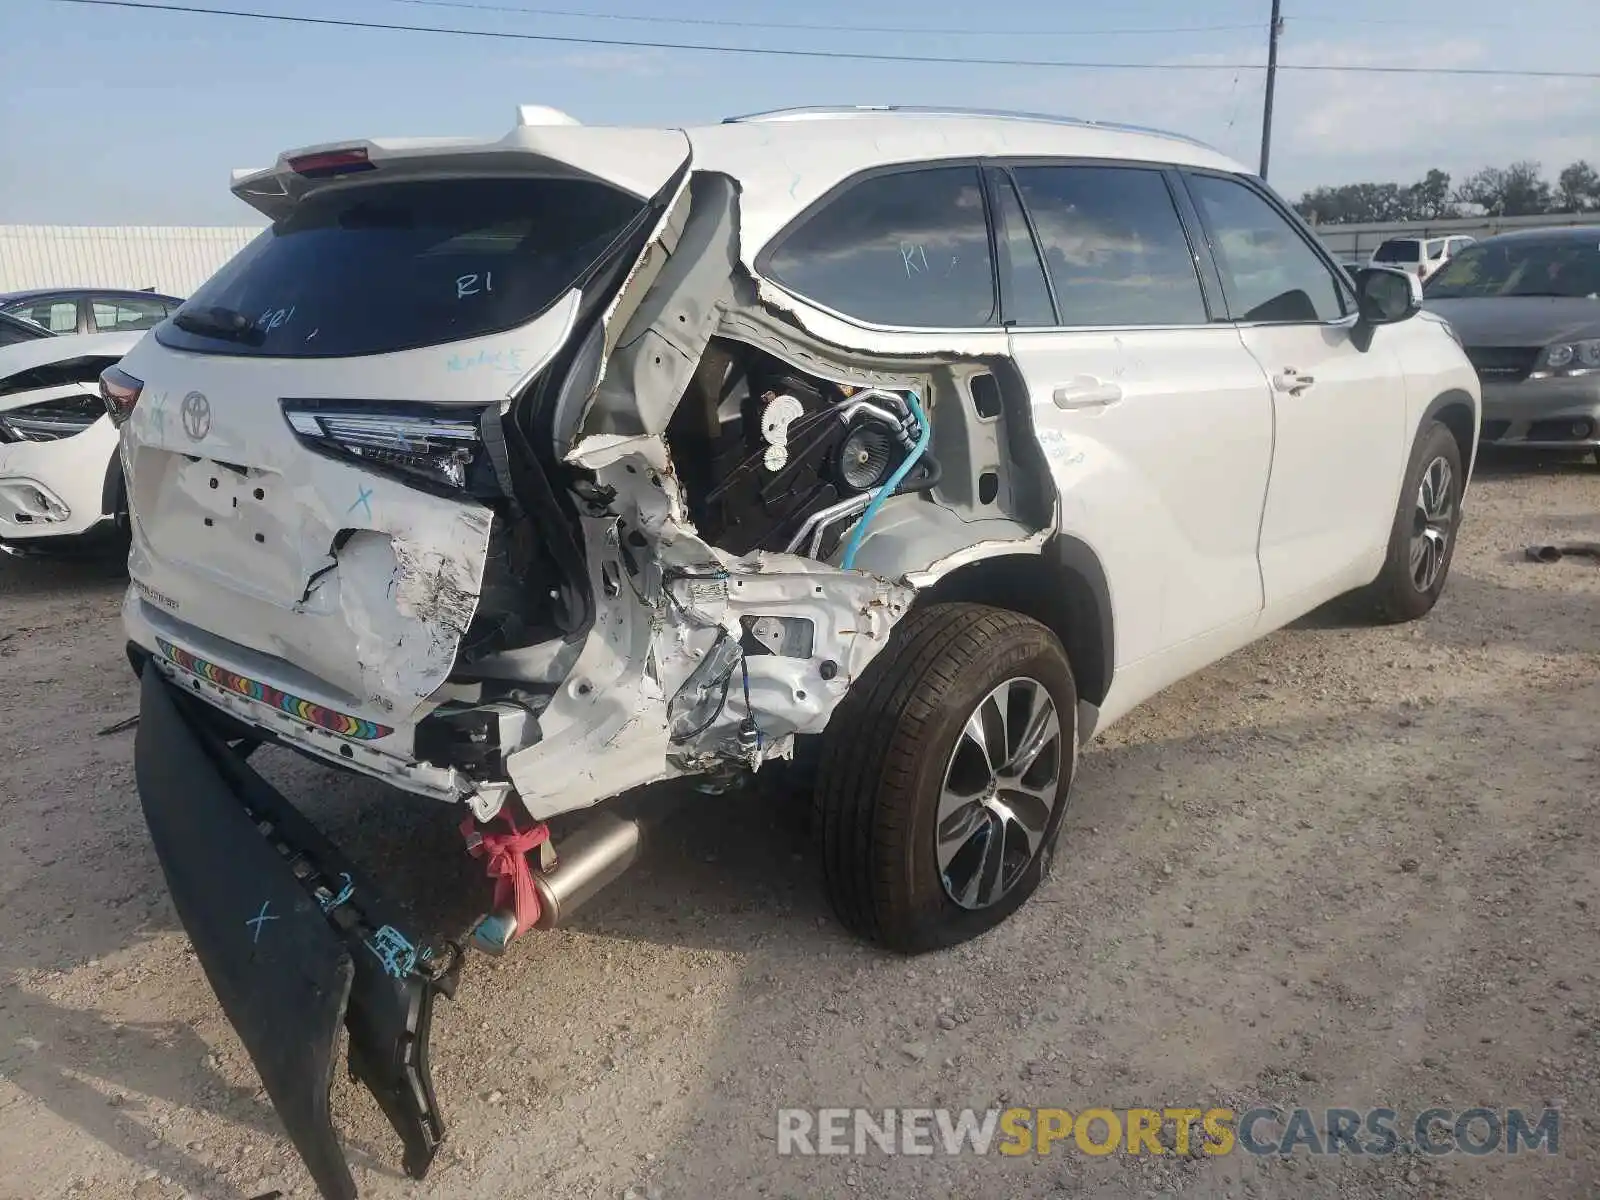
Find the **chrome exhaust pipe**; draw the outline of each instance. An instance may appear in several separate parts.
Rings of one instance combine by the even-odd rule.
[[[639,820],[599,811],[556,845],[556,865],[548,871],[534,870],[533,879],[541,911],[534,928],[548,930],[562,924],[593,897],[623,874],[637,859],[643,844],[643,826]]]
[[[595,812],[572,832],[540,848],[554,851],[555,864],[548,869],[534,868],[531,873],[540,911],[533,928],[547,931],[562,924],[603,889],[622,875],[639,857],[647,827],[662,818],[662,807],[657,805],[649,817],[638,815],[638,808],[624,809],[634,816],[614,811]],[[492,956],[503,954],[521,933],[515,913],[508,910],[486,913],[470,932],[470,944]]]

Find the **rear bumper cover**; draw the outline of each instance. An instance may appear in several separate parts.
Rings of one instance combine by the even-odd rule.
[[[234,751],[207,706],[187,697],[144,663],[136,760],[137,790],[174,905],[214,991],[250,1055],[292,1142],[327,1200],[350,1200],[358,1194],[331,1121],[328,1098],[340,1022],[348,1028],[351,1073],[371,1089],[404,1143],[404,1167],[414,1179],[425,1175],[444,1133],[428,1070],[429,1030],[435,993],[452,993],[460,957],[453,950],[443,965],[400,933],[385,904],[350,862]]]

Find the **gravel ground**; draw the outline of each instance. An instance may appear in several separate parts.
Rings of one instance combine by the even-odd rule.
[[[364,1197],[1283,1197],[1590,1197],[1600,1193],[1600,930],[1594,806],[1600,794],[1600,565],[1580,559],[1540,567],[1519,558],[1528,542],[1600,538],[1600,473],[1592,465],[1522,459],[1481,470],[1444,603],[1416,626],[1372,630],[1325,610],[1177,686],[1119,725],[1086,755],[1053,877],[1006,927],[954,951],[910,961],[851,941],[829,918],[795,822],[765,789],[696,800],[628,877],[562,931],[525,940],[502,960],[474,956],[456,1001],[442,1004],[435,1027],[436,1082],[453,1132],[425,1185],[398,1174],[398,1146],[371,1100],[341,1078],[334,1097]],[[122,583],[112,567],[0,560],[0,1197],[314,1195],[177,925],[139,815],[130,766],[132,733],[97,733],[137,707],[116,618]],[[1043,1157],[778,1157],[775,1110],[784,1106],[1251,1106],[1559,1107],[1560,1152],[1506,1157],[1093,1158],[1067,1148]],[[447,927],[484,894],[447,811],[271,750],[263,768],[363,863],[395,883],[423,878],[441,903],[418,918]]]

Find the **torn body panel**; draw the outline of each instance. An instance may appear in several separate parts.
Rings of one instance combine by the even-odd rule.
[[[495,810],[510,789],[447,760],[418,754],[418,731],[437,708],[476,614],[496,521],[492,509],[475,495],[420,489],[396,474],[376,472],[357,454],[311,446],[289,419],[286,396],[282,360],[178,354],[147,338],[122,364],[144,382],[144,393],[124,428],[122,454],[134,526],[123,620],[130,637],[169,680],[299,751],[425,795]],[[570,329],[577,298],[569,295],[528,325],[505,334],[367,358],[320,362],[315,371],[316,404],[358,414],[375,406],[412,407],[423,397],[437,409],[476,415],[551,358]]]
[[[563,458],[588,479],[584,534],[597,621],[540,718],[541,740],[508,755],[506,768],[528,813],[542,819],[675,774],[748,768],[791,754],[795,735],[817,734],[924,587],[947,570],[997,552],[1038,554],[1053,527],[1054,499],[1033,435],[1025,393],[1007,373],[1004,334],[974,334],[957,345],[933,335],[925,352],[885,354],[826,341],[768,303],[740,262],[737,187],[726,177],[696,172],[676,201],[606,316],[627,326],[605,336],[609,347]],[[900,464],[914,468],[878,506],[854,553],[856,569],[844,569],[845,540]],[[913,409],[930,425],[925,462],[910,464],[919,431]]]
[[[663,432],[699,363],[723,310],[732,302],[738,251],[738,195],[736,182],[726,176],[695,173],[688,177],[607,315],[607,353],[598,384],[572,433],[626,435]],[[572,447],[571,439],[557,446],[563,454]]]
[[[606,516],[585,519],[592,581],[600,597],[597,622],[570,674],[541,717],[542,740],[506,759],[524,805],[536,819],[588,805],[646,783],[732,761],[753,769],[768,758],[788,756],[796,733],[817,733],[858,674],[886,644],[890,630],[915,599],[912,589],[787,554],[730,555],[702,541],[684,518],[681,491],[660,438],[617,440],[602,435],[573,453],[616,498]],[[720,689],[711,712],[686,736],[674,735],[669,707],[708,656],[730,641],[739,647],[712,686]],[[780,636],[762,638],[775,625]],[[754,743],[740,731],[754,729]]]
[[[144,383],[144,394],[124,430],[124,466],[136,530],[129,567],[136,597],[159,594],[169,614],[202,630],[226,630],[231,643],[314,676],[329,699],[358,706],[358,714],[391,724],[424,716],[430,695],[450,677],[460,637],[471,619],[489,546],[492,512],[471,495],[427,492],[394,475],[374,473],[358,455],[312,446],[286,418],[282,360],[174,353],[146,339],[122,363]],[[318,362],[316,402],[326,405],[412,404],[422,397],[437,405],[482,403],[551,359],[569,330],[576,297],[567,297],[529,325],[505,334],[379,356]]]

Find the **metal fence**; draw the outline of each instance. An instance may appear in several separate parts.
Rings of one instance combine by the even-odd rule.
[[[0,292],[49,287],[85,287],[152,288],[165,294],[186,297],[261,231],[259,227],[174,227],[144,226],[122,227],[0,225]]]

